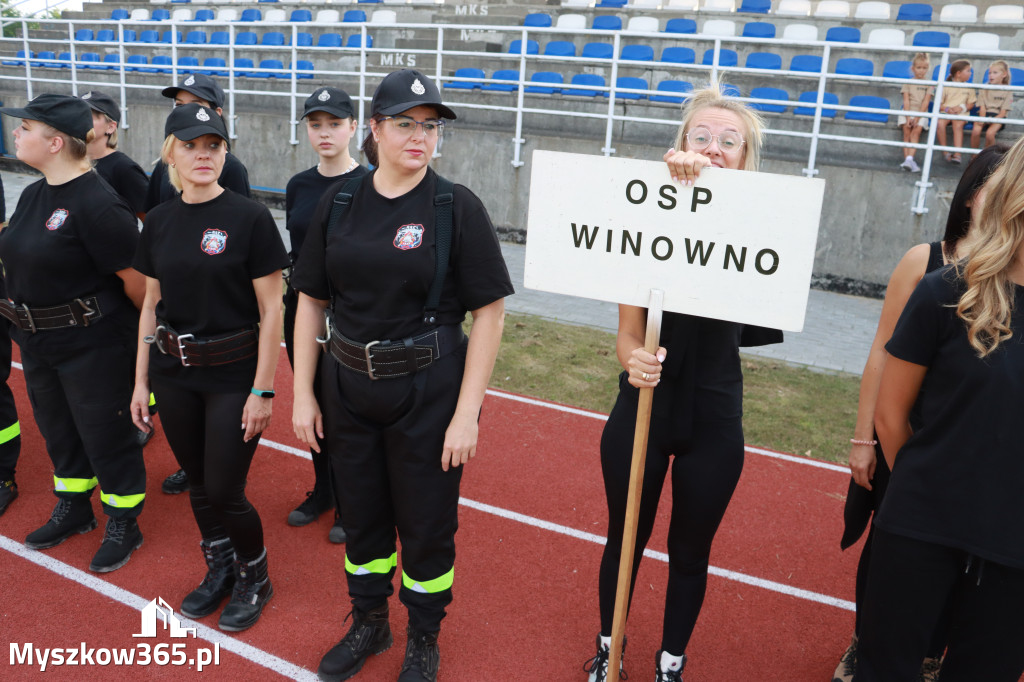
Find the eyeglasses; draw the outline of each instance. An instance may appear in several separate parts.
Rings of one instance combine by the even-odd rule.
[[[713,135],[710,130],[704,127],[697,127],[685,135],[692,150],[700,152],[705,150],[710,146],[713,141],[717,139],[719,148],[721,151],[726,153],[738,150],[745,144],[745,141],[739,133],[734,131],[725,131],[719,135]]]
[[[416,131],[418,126],[422,128],[423,136],[428,137],[439,136],[443,134],[444,126],[444,122],[440,120],[433,120],[417,121],[410,117],[399,115],[395,116],[386,116],[381,119],[392,121],[394,129],[411,137]]]

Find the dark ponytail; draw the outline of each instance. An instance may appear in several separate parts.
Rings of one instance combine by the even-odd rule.
[[[378,159],[377,147],[372,128],[370,128],[362,144],[362,150],[367,161],[371,166],[375,167],[379,166]],[[383,115],[376,114],[371,117],[371,121],[375,121],[378,126],[382,123]]]

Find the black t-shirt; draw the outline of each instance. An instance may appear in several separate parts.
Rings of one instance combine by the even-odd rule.
[[[356,342],[404,338],[426,330],[421,316],[435,271],[434,196],[437,176],[429,167],[423,181],[408,193],[393,199],[384,198],[373,187],[373,173],[364,177],[341,223],[329,235],[325,234],[334,195],[346,181],[338,182],[326,192],[311,223],[320,229],[309,229],[292,278],[292,287],[318,300],[329,300],[333,289],[333,308],[338,331]],[[439,325],[460,324],[468,310],[476,310],[514,292],[494,229],[482,202],[466,187],[455,184],[451,254],[438,311]]]
[[[145,202],[145,211],[147,212],[156,206],[175,197],[179,194],[170,183],[166,166],[162,161],[158,161],[154,167],[150,177]],[[229,151],[226,155],[225,162],[217,184],[247,198],[251,197],[247,168],[233,155]]]
[[[314,167],[294,175],[289,181],[286,187],[286,228],[289,232],[291,244],[290,256],[293,262],[298,258],[304,239],[317,207],[327,190],[339,182],[368,174],[368,170],[361,165],[348,172],[338,176],[328,177],[324,176]]]
[[[24,188],[6,229],[0,232],[0,259],[4,263],[7,295],[15,304],[42,307],[61,305],[102,292],[115,292],[115,304],[103,310],[104,318],[86,329],[74,328],[42,331],[34,335],[14,329],[11,334],[21,343],[29,340],[38,349],[99,344],[112,333],[131,335],[132,319],[137,320],[137,311],[123,293],[123,283],[115,273],[131,266],[139,238],[137,219],[128,206],[93,170],[65,183],[51,187],[44,178]]]
[[[268,275],[288,265],[288,258],[274,220],[262,204],[225,190],[213,200],[198,204],[187,204],[179,196],[154,208],[146,217],[134,266],[142,273],[160,281],[162,299],[156,306],[156,315],[179,334],[192,334],[198,339],[220,336],[255,326],[261,319],[252,280]],[[151,371],[184,386],[210,390],[233,390],[250,387],[256,366],[256,358],[217,367],[184,367],[176,357],[162,354],[154,347],[151,353]]]
[[[94,161],[95,170],[126,202],[135,214],[143,213],[145,209],[144,205],[148,188],[149,179],[144,170],[134,161],[122,152],[115,150],[110,154]]]
[[[911,296],[885,349],[894,357],[928,368],[919,398],[921,423],[898,453],[886,495],[876,519],[877,526],[889,532],[964,550],[985,559],[1020,569],[1024,567],[1024,497],[1020,490],[1024,477],[1024,451],[1017,428],[1024,403],[1024,287],[1014,287],[1015,303],[1010,325],[1014,335],[982,360],[968,342],[965,323],[956,315],[956,304],[965,288],[950,265],[925,276]]]

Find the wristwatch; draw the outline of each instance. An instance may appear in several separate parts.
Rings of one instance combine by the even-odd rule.
[[[251,388],[251,393],[259,397],[271,399],[275,397],[275,391],[271,390],[263,390],[259,389],[255,388]]]

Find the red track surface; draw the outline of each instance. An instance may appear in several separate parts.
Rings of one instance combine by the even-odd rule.
[[[602,547],[584,534],[604,536],[606,519],[597,448],[603,420],[492,394],[484,406],[479,453],[464,476],[454,601],[441,633],[441,679],[453,682],[505,680],[584,681],[581,665],[591,654],[598,625],[596,597],[597,571]],[[842,554],[838,546],[847,476],[835,471],[749,452],[743,476],[715,543],[712,566],[840,600],[829,605],[713,574],[704,608],[688,652],[687,682],[748,680],[827,681],[854,625],[849,605],[859,547]],[[146,449],[149,493],[140,523],[146,542],[122,570],[93,578],[136,595],[134,608],[79,582],[102,537],[102,527],[45,552],[23,552],[31,557],[56,560],[57,573],[15,553],[27,533],[42,524],[53,507],[51,468],[25,396],[22,374],[15,369],[12,379],[22,421],[23,449],[17,477],[21,493],[0,522],[0,641],[40,647],[133,647],[142,642],[178,642],[161,633],[156,641],[132,638],[140,629],[139,606],[160,595],[174,608],[203,575],[197,532],[185,495],[167,496],[158,489],[163,478],[177,468],[161,432]],[[263,517],[275,595],[257,626],[234,637],[216,632],[216,614],[200,621],[211,630],[186,640],[188,654],[212,645],[203,635],[221,639],[220,663],[200,673],[189,667],[64,666],[46,671],[64,679],[106,679],[115,676],[249,680],[280,679],[281,675],[250,659],[266,655],[252,649],[242,657],[225,649],[239,640],[281,659],[290,677],[312,676],[321,655],[343,635],[348,605],[343,569],[343,547],[328,544],[329,516],[300,530],[286,526],[285,519],[312,483],[311,463],[292,453],[261,445],[250,474],[249,495]],[[653,656],[659,644],[667,564],[655,558],[644,558],[629,624],[626,668],[633,680],[653,678]],[[397,678],[404,649],[405,612],[395,598],[391,610],[396,646],[367,663],[357,680],[386,681]],[[290,372],[282,351],[274,419],[265,440],[296,446],[290,427]],[[0,680],[40,679],[39,666],[11,665],[11,651],[4,651]],[[650,550],[665,551],[669,485]],[[578,531],[577,536],[525,522],[517,514]],[[515,513],[503,517],[476,503]]]

